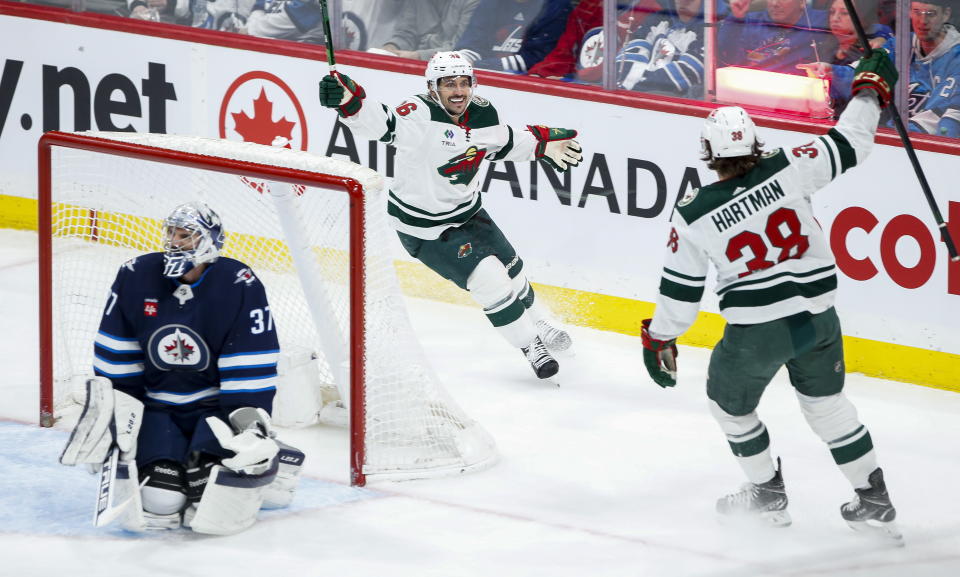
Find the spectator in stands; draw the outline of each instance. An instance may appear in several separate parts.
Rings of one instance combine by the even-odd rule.
[[[392,37],[380,48],[371,48],[371,52],[387,53],[406,58],[422,60],[429,60],[437,51],[451,51],[462,35],[480,0],[415,0],[407,3],[399,21],[396,22]]]
[[[909,82],[909,130],[943,136],[960,137],[960,95],[957,90],[960,79],[960,33],[950,22],[954,0],[926,0],[922,2],[915,1],[911,3],[910,18],[913,32]],[[885,46],[893,59],[895,43],[891,38]],[[892,120],[887,124],[892,126]]]
[[[798,74],[797,64],[824,60],[818,55],[824,53],[820,45],[829,38],[826,10],[807,9],[804,0],[767,0],[765,11],[750,11],[750,0],[729,0],[730,14],[722,21],[718,34],[719,66],[743,66],[790,74]]]
[[[126,0],[129,17],[136,19],[191,25],[191,9],[190,2],[183,0]]]
[[[323,43],[325,38],[323,29],[322,12],[318,0],[257,0],[246,20],[246,24],[237,31],[253,36],[316,43]]]
[[[341,6],[344,16],[344,27],[348,36],[355,34],[358,38],[355,43],[357,50],[366,50],[370,47],[380,47],[391,37],[396,23],[404,12],[408,3],[418,0],[343,0]],[[347,44],[355,44],[348,39]]]
[[[580,0],[568,17],[566,27],[552,51],[541,61],[530,68],[528,74],[555,79],[575,79],[585,82],[597,82],[601,79],[602,49],[603,0]],[[620,36],[617,43],[621,43],[628,37],[630,32],[640,26],[648,15],[659,11],[661,7],[655,0],[632,0],[618,3],[618,29]]]
[[[571,10],[571,0],[480,0],[465,31],[456,45],[456,50],[476,68],[518,73],[526,73],[529,67],[543,59],[554,47],[565,26]]]
[[[704,19],[703,0],[665,0],[668,7],[646,19],[645,23],[629,37],[617,57],[618,82],[621,87],[630,90],[676,95],[699,99],[703,98],[704,54]]]
[[[826,61],[798,65],[798,68],[805,70],[809,77],[830,79],[830,95],[835,117],[839,117],[851,97],[851,87],[856,65],[864,55],[864,47],[860,42],[844,0],[834,0],[829,8],[829,24],[833,39],[824,44],[826,49],[821,55]],[[888,27],[878,22],[877,0],[854,0],[854,4],[870,43],[872,49],[882,48],[887,41],[893,37],[893,31]]]

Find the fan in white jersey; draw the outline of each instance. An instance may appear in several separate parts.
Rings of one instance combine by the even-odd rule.
[[[521,349],[540,379],[553,377],[560,367],[548,349],[559,351],[568,349],[572,342],[567,332],[556,325],[539,305],[523,270],[524,262],[482,206],[480,171],[483,161],[528,161],[536,159],[560,172],[579,164],[582,155],[573,130],[532,125],[519,128],[500,123],[496,108],[488,101],[474,94],[477,83],[471,64],[456,52],[439,52],[430,59],[425,73],[427,93],[411,97],[393,109],[373,101],[364,102],[365,90],[339,71],[323,78],[320,84],[321,104],[338,110],[342,122],[359,136],[388,143],[396,147],[395,174],[389,194],[388,213],[406,251],[448,280],[467,290],[482,307],[489,320],[512,345]]]
[[[779,458],[774,466],[767,429],[756,413],[762,393],[780,367],[786,366],[809,426],[827,445],[834,460],[855,490],[855,498],[841,507],[841,516],[855,529],[874,529],[900,541],[895,515],[867,428],[858,421],[856,409],[843,393],[844,369],[840,323],[833,305],[837,283],[834,258],[811,209],[810,196],[849,168],[863,162],[871,150],[881,107],[887,104],[898,74],[882,49],[860,62],[852,88],[855,96],[834,129],[809,144],[762,153],[752,118],[740,107],[717,108],[707,117],[701,137],[704,159],[720,180],[684,196],[673,213],[655,316],[643,321],[644,362],[649,374],[662,388],[676,385],[676,339],[695,321],[711,261],[717,272],[716,290],[727,327],[711,355],[706,386],[711,408],[749,482],[741,491],[718,500],[718,513],[759,518],[779,527],[791,524]]]

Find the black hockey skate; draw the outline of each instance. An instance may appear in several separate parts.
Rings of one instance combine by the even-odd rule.
[[[537,331],[540,338],[543,343],[550,351],[559,352],[564,352],[569,350],[572,344],[572,340],[568,332],[546,320],[542,319],[536,322]]]
[[[893,540],[899,545],[903,545],[903,538],[895,521],[896,517],[896,510],[892,504],[884,482],[882,469],[878,467],[867,477],[871,487],[863,489],[856,489],[853,500],[841,506],[841,515],[851,528],[857,531],[874,533]]]
[[[754,517],[776,527],[785,527],[791,524],[792,520],[787,510],[788,501],[782,476],[780,462],[778,457],[776,473],[773,478],[761,484],[748,483],[743,485],[740,491],[727,495],[717,501],[717,511],[721,516],[747,518]]]
[[[535,337],[533,341],[528,346],[521,349],[539,379],[548,379],[556,375],[559,369],[559,365],[549,352],[539,337]]]

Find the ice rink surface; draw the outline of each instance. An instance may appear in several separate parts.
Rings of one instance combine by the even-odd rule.
[[[960,575],[960,502],[955,485],[960,476],[960,394],[849,374],[846,389],[871,432],[907,544],[900,549],[852,532],[837,511],[853,494],[822,442],[808,429],[784,373],[769,387],[758,412],[769,428],[774,454],[781,456],[794,525],[783,529],[722,525],[713,514],[715,499],[737,489],[743,478],[718,427],[709,414],[703,389],[709,350],[681,347],[679,387],[661,391],[644,373],[639,338],[572,327],[576,356],[561,359],[560,388],[537,382],[523,356],[500,339],[477,309],[422,301],[407,301],[417,334],[442,380],[464,409],[486,427],[498,442],[501,460],[491,469],[458,477],[424,481],[372,483],[364,490],[348,486],[347,431],[324,427],[282,431],[283,439],[307,451],[306,474],[291,509],[262,513],[260,522],[247,532],[232,537],[206,537],[182,531],[136,536],[114,528],[96,530],[90,525],[97,480],[83,469],[60,466],[56,460],[68,435],[67,423],[50,430],[37,428],[37,270],[35,233],[0,230],[0,316],[2,323],[0,399],[0,575],[183,576],[451,577],[738,576],[951,577]]]

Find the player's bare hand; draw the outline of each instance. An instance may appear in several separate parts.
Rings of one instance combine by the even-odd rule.
[[[824,62],[813,62],[815,63],[801,64],[796,65],[796,68],[805,70],[808,77],[822,79],[831,79],[833,75],[832,65]]]

